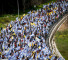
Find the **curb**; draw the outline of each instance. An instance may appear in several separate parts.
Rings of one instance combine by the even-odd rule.
[[[54,35],[57,30],[58,32],[59,27],[67,20],[68,15],[65,15],[59,22],[52,27],[51,32],[51,33],[48,40],[49,40],[49,45],[51,52],[53,49],[54,55],[55,55],[59,57],[63,57],[62,58],[64,57],[62,56],[57,48],[56,44],[54,40]]]

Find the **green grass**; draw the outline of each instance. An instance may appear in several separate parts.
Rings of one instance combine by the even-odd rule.
[[[55,36],[55,40],[57,45],[57,47],[60,52],[65,59],[66,60],[68,60],[68,30],[65,30],[60,32],[58,31]]]
[[[16,17],[18,17],[17,13],[15,14],[6,14],[1,16],[0,19],[0,27],[6,27],[6,26],[11,20],[14,21],[16,20]],[[46,3],[38,5],[35,9],[36,10],[42,8],[44,4],[47,4],[52,2],[52,1],[55,2],[57,0],[51,0],[49,1],[46,2]],[[26,15],[29,10],[30,12],[30,9],[27,10],[23,13],[24,12],[20,12],[19,18],[20,17],[25,13]]]

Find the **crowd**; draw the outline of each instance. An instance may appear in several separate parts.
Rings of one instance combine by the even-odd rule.
[[[29,11],[27,15],[24,14],[20,19],[16,18],[16,21],[13,22],[12,20],[6,27],[7,28],[1,28],[0,39],[0,59],[16,60],[66,60],[61,58],[63,57],[61,57],[59,58],[53,54],[53,51],[50,51],[48,46],[46,44],[46,38],[49,32],[50,27],[55,21],[56,23],[56,21],[60,16],[64,14],[67,8],[67,3],[64,1],[60,2],[52,2],[50,5],[50,3],[47,5],[43,5],[43,8],[40,9],[36,11],[32,10],[30,12]]]

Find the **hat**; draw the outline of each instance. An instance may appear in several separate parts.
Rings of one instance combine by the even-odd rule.
[[[46,10],[46,9],[45,8],[45,10]]]
[[[24,34],[24,39],[26,37]]]
[[[11,23],[10,26],[11,28]]]
[[[47,14],[48,16],[48,13]]]
[[[52,57],[53,56],[49,56],[50,60]]]
[[[14,32],[12,35],[16,35]]]
[[[4,47],[3,48],[4,50]]]
[[[33,13],[33,12],[34,11],[30,12]]]
[[[21,16],[21,20],[23,17],[24,16]]]
[[[38,21],[39,23],[39,20]]]
[[[14,30],[13,31],[14,33]]]
[[[1,55],[2,55],[1,51],[0,54]]]
[[[26,30],[26,27],[23,28]]]
[[[32,45],[33,46],[34,46],[33,42]]]
[[[13,36],[10,38],[13,39]]]
[[[30,42],[29,47],[31,47],[31,43]]]
[[[49,3],[48,4],[49,6]]]
[[[33,23],[30,24],[33,25]]]
[[[41,49],[40,45],[38,48]]]
[[[6,29],[5,27],[4,30]]]
[[[25,16],[25,14],[22,15]]]

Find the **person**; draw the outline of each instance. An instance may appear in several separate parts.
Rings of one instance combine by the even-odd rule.
[[[52,53],[46,45],[46,39],[49,33],[50,27],[54,22],[55,24],[56,18],[57,16],[57,20],[60,16],[60,14],[64,13],[66,10],[67,5],[64,1],[63,4],[61,2],[59,6],[60,6],[59,8],[57,3],[53,3],[52,1],[52,3],[47,5],[43,5],[43,8],[36,11],[31,10],[29,13],[30,14],[25,15],[25,13],[21,18],[21,19],[20,21],[17,17],[16,19],[17,20],[13,22],[12,20],[9,25],[5,28],[2,28],[1,31],[1,35],[0,39],[1,43],[0,44],[1,44],[1,48],[2,54],[0,56],[2,56],[2,59],[5,59],[6,58],[10,60],[12,59],[17,60],[15,59],[19,60],[23,60],[21,59],[26,60],[33,60],[31,59],[37,60],[37,59],[41,60],[44,59],[42,60],[47,59],[57,59],[57,57],[53,55],[52,57],[51,54],[52,56],[51,52]],[[52,5],[52,7],[49,6]],[[61,10],[58,10],[59,9]]]

